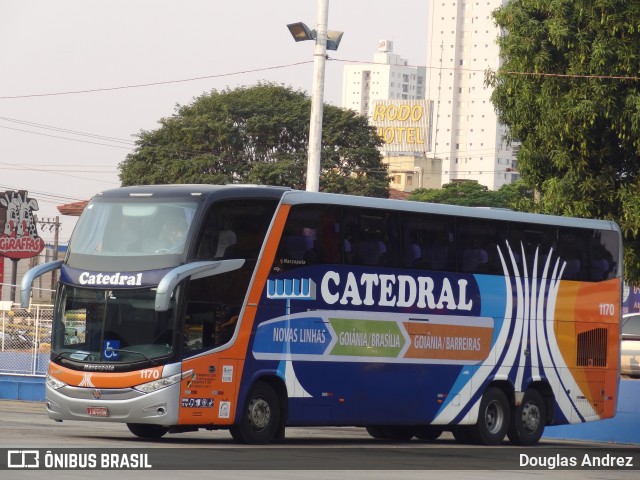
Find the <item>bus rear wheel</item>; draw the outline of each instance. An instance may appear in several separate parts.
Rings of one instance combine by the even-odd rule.
[[[233,438],[239,443],[254,444],[265,444],[273,439],[278,429],[280,418],[280,412],[278,396],[273,388],[268,384],[264,382],[258,381],[252,387],[245,401],[244,410],[240,412],[238,422],[230,427],[230,432]]]
[[[127,426],[131,433],[138,437],[150,439],[155,439],[160,438],[168,432],[169,428],[159,425],[149,424],[145,424],[127,423]]]
[[[514,409],[509,429],[507,435],[513,445],[528,446],[536,444],[543,434],[546,423],[546,411],[544,399],[538,390],[531,388],[526,391],[521,404]]]
[[[480,404],[480,409],[476,425],[469,426],[469,435],[473,443],[484,445],[497,445],[501,443],[508,431],[510,418],[510,407],[506,396],[502,390],[496,387],[490,387],[485,391]]]

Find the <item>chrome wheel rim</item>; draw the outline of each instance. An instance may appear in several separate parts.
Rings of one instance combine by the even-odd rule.
[[[533,403],[528,403],[523,406],[521,419],[523,427],[526,432],[531,433],[535,431],[539,427],[541,419],[540,412],[539,408]]]
[[[491,401],[487,406],[485,413],[485,424],[488,430],[491,434],[495,434],[499,432],[502,428],[505,420],[504,412],[499,401]]]
[[[271,411],[268,402],[261,398],[255,398],[250,403],[248,409],[248,419],[253,428],[257,430],[263,429],[268,426],[271,418]]]

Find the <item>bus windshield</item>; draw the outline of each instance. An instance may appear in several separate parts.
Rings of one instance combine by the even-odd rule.
[[[61,361],[91,362],[117,364],[121,366],[144,362],[151,363],[155,360],[173,355],[175,348],[176,317],[173,299],[168,310],[164,312],[154,312],[155,289],[116,290],[94,289],[85,289],[62,285],[59,292],[59,300],[55,317],[56,324],[52,341],[52,358],[57,358]]]
[[[168,201],[160,202],[131,203],[131,200],[114,200],[100,199],[93,201],[87,206],[74,231],[69,248],[75,254],[102,256],[130,256],[172,254],[181,254],[185,248],[188,231],[196,212],[197,204],[193,202]]]

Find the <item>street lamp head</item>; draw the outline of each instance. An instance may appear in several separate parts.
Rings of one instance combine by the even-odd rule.
[[[287,27],[296,42],[308,40],[316,40],[317,36],[316,30],[311,30],[307,25],[302,22],[298,22],[296,23],[288,24]],[[326,49],[335,51],[337,50],[343,35],[343,32],[337,31],[327,31]]]
[[[302,22],[298,22],[296,23],[288,24],[287,27],[296,42],[308,40],[314,40],[316,37],[316,30],[310,30],[307,25]]]
[[[344,32],[336,31],[327,31],[327,38],[326,49],[328,50],[337,51]]]

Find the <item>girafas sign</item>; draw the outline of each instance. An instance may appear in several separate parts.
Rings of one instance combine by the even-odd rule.
[[[38,236],[33,211],[38,209],[38,204],[36,200],[28,197],[27,191],[12,191],[0,192],[0,255],[15,259],[29,258],[37,255],[44,249],[44,241]]]
[[[425,152],[430,150],[428,130],[430,124],[431,110],[431,103],[425,100],[413,101],[382,100],[374,102],[374,106],[371,121],[373,126],[377,128],[377,132],[384,142],[384,149],[388,151],[401,152]]]

